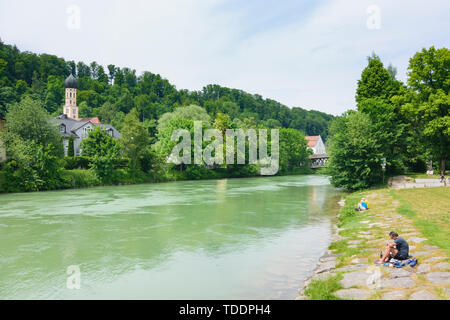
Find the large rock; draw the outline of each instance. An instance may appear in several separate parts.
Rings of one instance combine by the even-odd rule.
[[[431,272],[426,275],[429,281],[435,284],[440,284],[438,285],[446,284],[450,284],[450,272]]]
[[[401,300],[406,296],[407,290],[394,290],[396,291],[387,292],[382,295],[382,299],[385,300]]]
[[[330,261],[327,261],[319,264],[315,271],[316,274],[330,271],[334,269],[336,264],[336,261],[334,260]]]
[[[371,275],[372,274],[368,273],[365,269],[360,271],[346,273],[343,275],[343,279],[341,281],[342,286],[346,289],[355,286],[366,286],[368,280]]]
[[[371,296],[372,292],[372,291],[364,289],[357,289],[351,288],[353,289],[345,289],[339,290],[334,293],[337,297],[344,299],[362,300],[366,300],[367,299]]]
[[[395,278],[382,281],[381,284],[380,288],[408,288],[414,286],[415,284],[414,280],[408,277],[403,277],[399,278]]]
[[[433,294],[426,290],[419,290],[421,291],[414,292],[414,293],[410,295],[409,300],[438,300],[438,298]]]

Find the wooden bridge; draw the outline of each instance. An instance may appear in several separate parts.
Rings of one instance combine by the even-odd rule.
[[[309,158],[311,161],[311,168],[314,169],[323,168],[327,167],[328,159],[329,158],[328,154],[313,154],[315,155],[310,155]]]

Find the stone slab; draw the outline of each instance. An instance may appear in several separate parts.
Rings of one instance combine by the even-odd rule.
[[[408,271],[404,269],[400,268],[389,268],[388,270],[392,278],[398,278],[407,277],[411,276],[411,272]]]
[[[420,243],[429,239],[417,237],[411,237],[407,239],[407,241],[416,243]]]
[[[408,300],[438,300],[438,299],[435,295],[430,292],[426,290],[422,290],[415,292],[412,294],[410,296]]]
[[[363,270],[359,271],[347,273],[343,274],[343,278],[341,281],[343,288],[347,289],[354,286],[366,286],[366,284],[370,276],[370,272],[369,274],[366,270]]]
[[[450,263],[446,262],[440,262],[433,266],[435,268],[442,270],[446,270],[450,269]]]
[[[335,268],[336,263],[335,259],[334,261],[330,261],[324,262],[319,264],[315,271],[316,274],[325,272],[330,271]]]
[[[338,268],[334,271],[352,271],[357,270],[366,269],[370,266],[367,264],[358,264],[354,265],[349,265],[339,268]]]
[[[397,278],[385,280],[381,282],[380,288],[408,288],[414,286],[415,284],[414,280],[408,277],[400,277],[402,278]]]
[[[428,273],[426,276],[430,282],[441,285],[444,284],[450,284],[450,272],[430,272],[432,273]]]
[[[417,273],[420,273],[421,274],[430,272],[431,268],[429,264],[419,264],[417,267]]]
[[[432,257],[425,260],[432,262],[431,261],[441,260],[448,259],[448,257]]]
[[[382,295],[382,300],[400,300],[404,299],[408,291],[406,290],[397,290],[393,291],[387,292]]]

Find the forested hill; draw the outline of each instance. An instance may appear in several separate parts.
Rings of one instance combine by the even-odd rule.
[[[155,127],[156,120],[164,113],[173,111],[175,107],[193,104],[203,106],[214,120],[217,113],[226,113],[232,119],[256,125],[263,125],[270,128],[281,127],[298,129],[308,135],[321,135],[325,140],[328,134],[328,125],[334,116],[318,111],[308,111],[298,107],[290,108],[272,99],[264,99],[259,95],[247,93],[241,90],[228,88],[217,85],[208,85],[200,91],[177,90],[175,86],[159,75],[148,71],[136,76],[136,71],[129,68],[119,68],[112,64],[104,67],[95,62],[87,63],[70,61],[48,54],[37,54],[26,51],[22,52],[15,46],[4,44],[0,39],[0,116],[4,116],[9,104],[19,100],[26,94],[42,101],[50,114],[59,115],[64,101],[64,79],[71,73],[78,78],[78,95],[79,117],[89,117],[98,116],[102,122],[109,123],[120,129],[125,115],[135,106],[142,120]]]

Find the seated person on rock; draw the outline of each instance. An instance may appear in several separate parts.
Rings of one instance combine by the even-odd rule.
[[[359,204],[358,202],[358,208],[354,209],[357,211],[364,211],[368,209],[369,209],[369,205],[368,201],[364,198],[362,198],[360,202]]]
[[[381,258],[376,263],[381,264],[388,262],[392,258],[399,260],[404,260],[408,259],[409,255],[409,246],[407,242],[401,237],[399,237],[398,233],[392,231],[388,234],[393,241],[388,242],[384,253]]]

